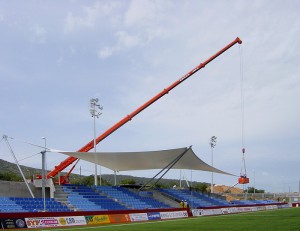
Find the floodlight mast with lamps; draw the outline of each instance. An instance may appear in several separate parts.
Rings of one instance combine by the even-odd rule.
[[[93,120],[94,124],[94,151],[96,154],[96,126],[95,124],[96,118],[100,118],[98,117],[103,113],[97,110],[103,110],[103,107],[100,106],[100,104],[98,104],[99,99],[97,98],[93,98],[91,99],[90,100],[90,110],[91,116],[95,119]],[[97,176],[97,164],[95,164],[95,174],[94,183],[96,187],[98,185]],[[101,185],[101,174],[100,176],[100,187]]]
[[[213,150],[216,145],[217,136],[216,138],[216,136],[212,136],[210,140],[211,152],[211,157],[212,167],[214,167],[213,160]],[[213,180],[214,180],[213,177],[213,173],[212,171],[211,182],[211,193],[214,193]]]

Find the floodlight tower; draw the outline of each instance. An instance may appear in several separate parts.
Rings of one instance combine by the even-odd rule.
[[[214,164],[213,163],[213,150],[216,145],[217,136],[216,138],[216,136],[212,136],[210,140],[211,152],[211,156],[212,168]],[[213,186],[213,173],[212,171],[211,182],[211,193],[215,192],[214,191]]]
[[[96,124],[95,126],[96,118],[98,118],[102,114],[101,110],[103,110],[103,107],[100,106],[100,104],[98,104],[98,98],[93,98],[91,99],[90,100],[90,110],[91,116],[95,119],[93,120],[94,124],[94,152],[96,152]],[[94,183],[96,187],[98,183],[97,180],[97,164],[95,164],[95,174]],[[101,175],[100,177],[100,186],[101,184]]]
[[[41,152],[42,156],[42,191],[43,205],[43,209],[45,213],[46,210],[46,195],[45,190],[46,184],[45,173],[46,151],[47,147],[46,149],[46,137],[42,137],[43,140],[44,138],[44,151]]]

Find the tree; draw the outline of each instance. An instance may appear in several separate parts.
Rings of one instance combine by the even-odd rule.
[[[11,181],[21,181],[23,180],[21,176],[19,176],[14,173],[0,173],[0,180]]]
[[[192,186],[197,190],[198,190],[203,193],[207,193],[208,191],[208,187],[209,189],[210,190],[209,186],[210,187],[211,186],[207,183],[196,183]]]
[[[261,189],[257,189],[253,187],[249,187],[247,191],[246,189],[244,192],[253,193],[265,193],[265,190]]]
[[[82,176],[80,180],[80,178],[72,179],[70,181],[71,184],[76,184],[90,186],[94,185],[94,175],[89,175],[91,176]],[[104,180],[101,176],[101,185],[104,186],[111,186],[111,185],[105,178]],[[99,176],[98,182],[100,182],[100,178]]]
[[[160,182],[157,182],[154,186],[157,188],[166,188],[166,186]]]
[[[136,182],[133,178],[131,179],[124,179],[120,181],[120,184],[124,184],[135,185],[136,183]]]

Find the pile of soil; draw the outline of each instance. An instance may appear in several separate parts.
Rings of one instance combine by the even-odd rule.
[[[221,185],[215,185],[214,188],[214,193],[225,193],[225,190],[226,192],[229,188],[229,192],[226,193],[237,194],[241,194],[243,193],[243,189],[238,188],[234,187],[230,188],[229,186]]]

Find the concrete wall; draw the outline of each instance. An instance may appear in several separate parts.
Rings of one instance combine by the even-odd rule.
[[[31,195],[25,183],[24,182],[4,181],[0,180],[0,197],[31,197]],[[42,189],[40,188],[35,188],[35,186],[31,183],[29,183],[29,185],[35,197],[40,198],[42,197]],[[49,188],[46,188],[46,197],[49,197]]]

